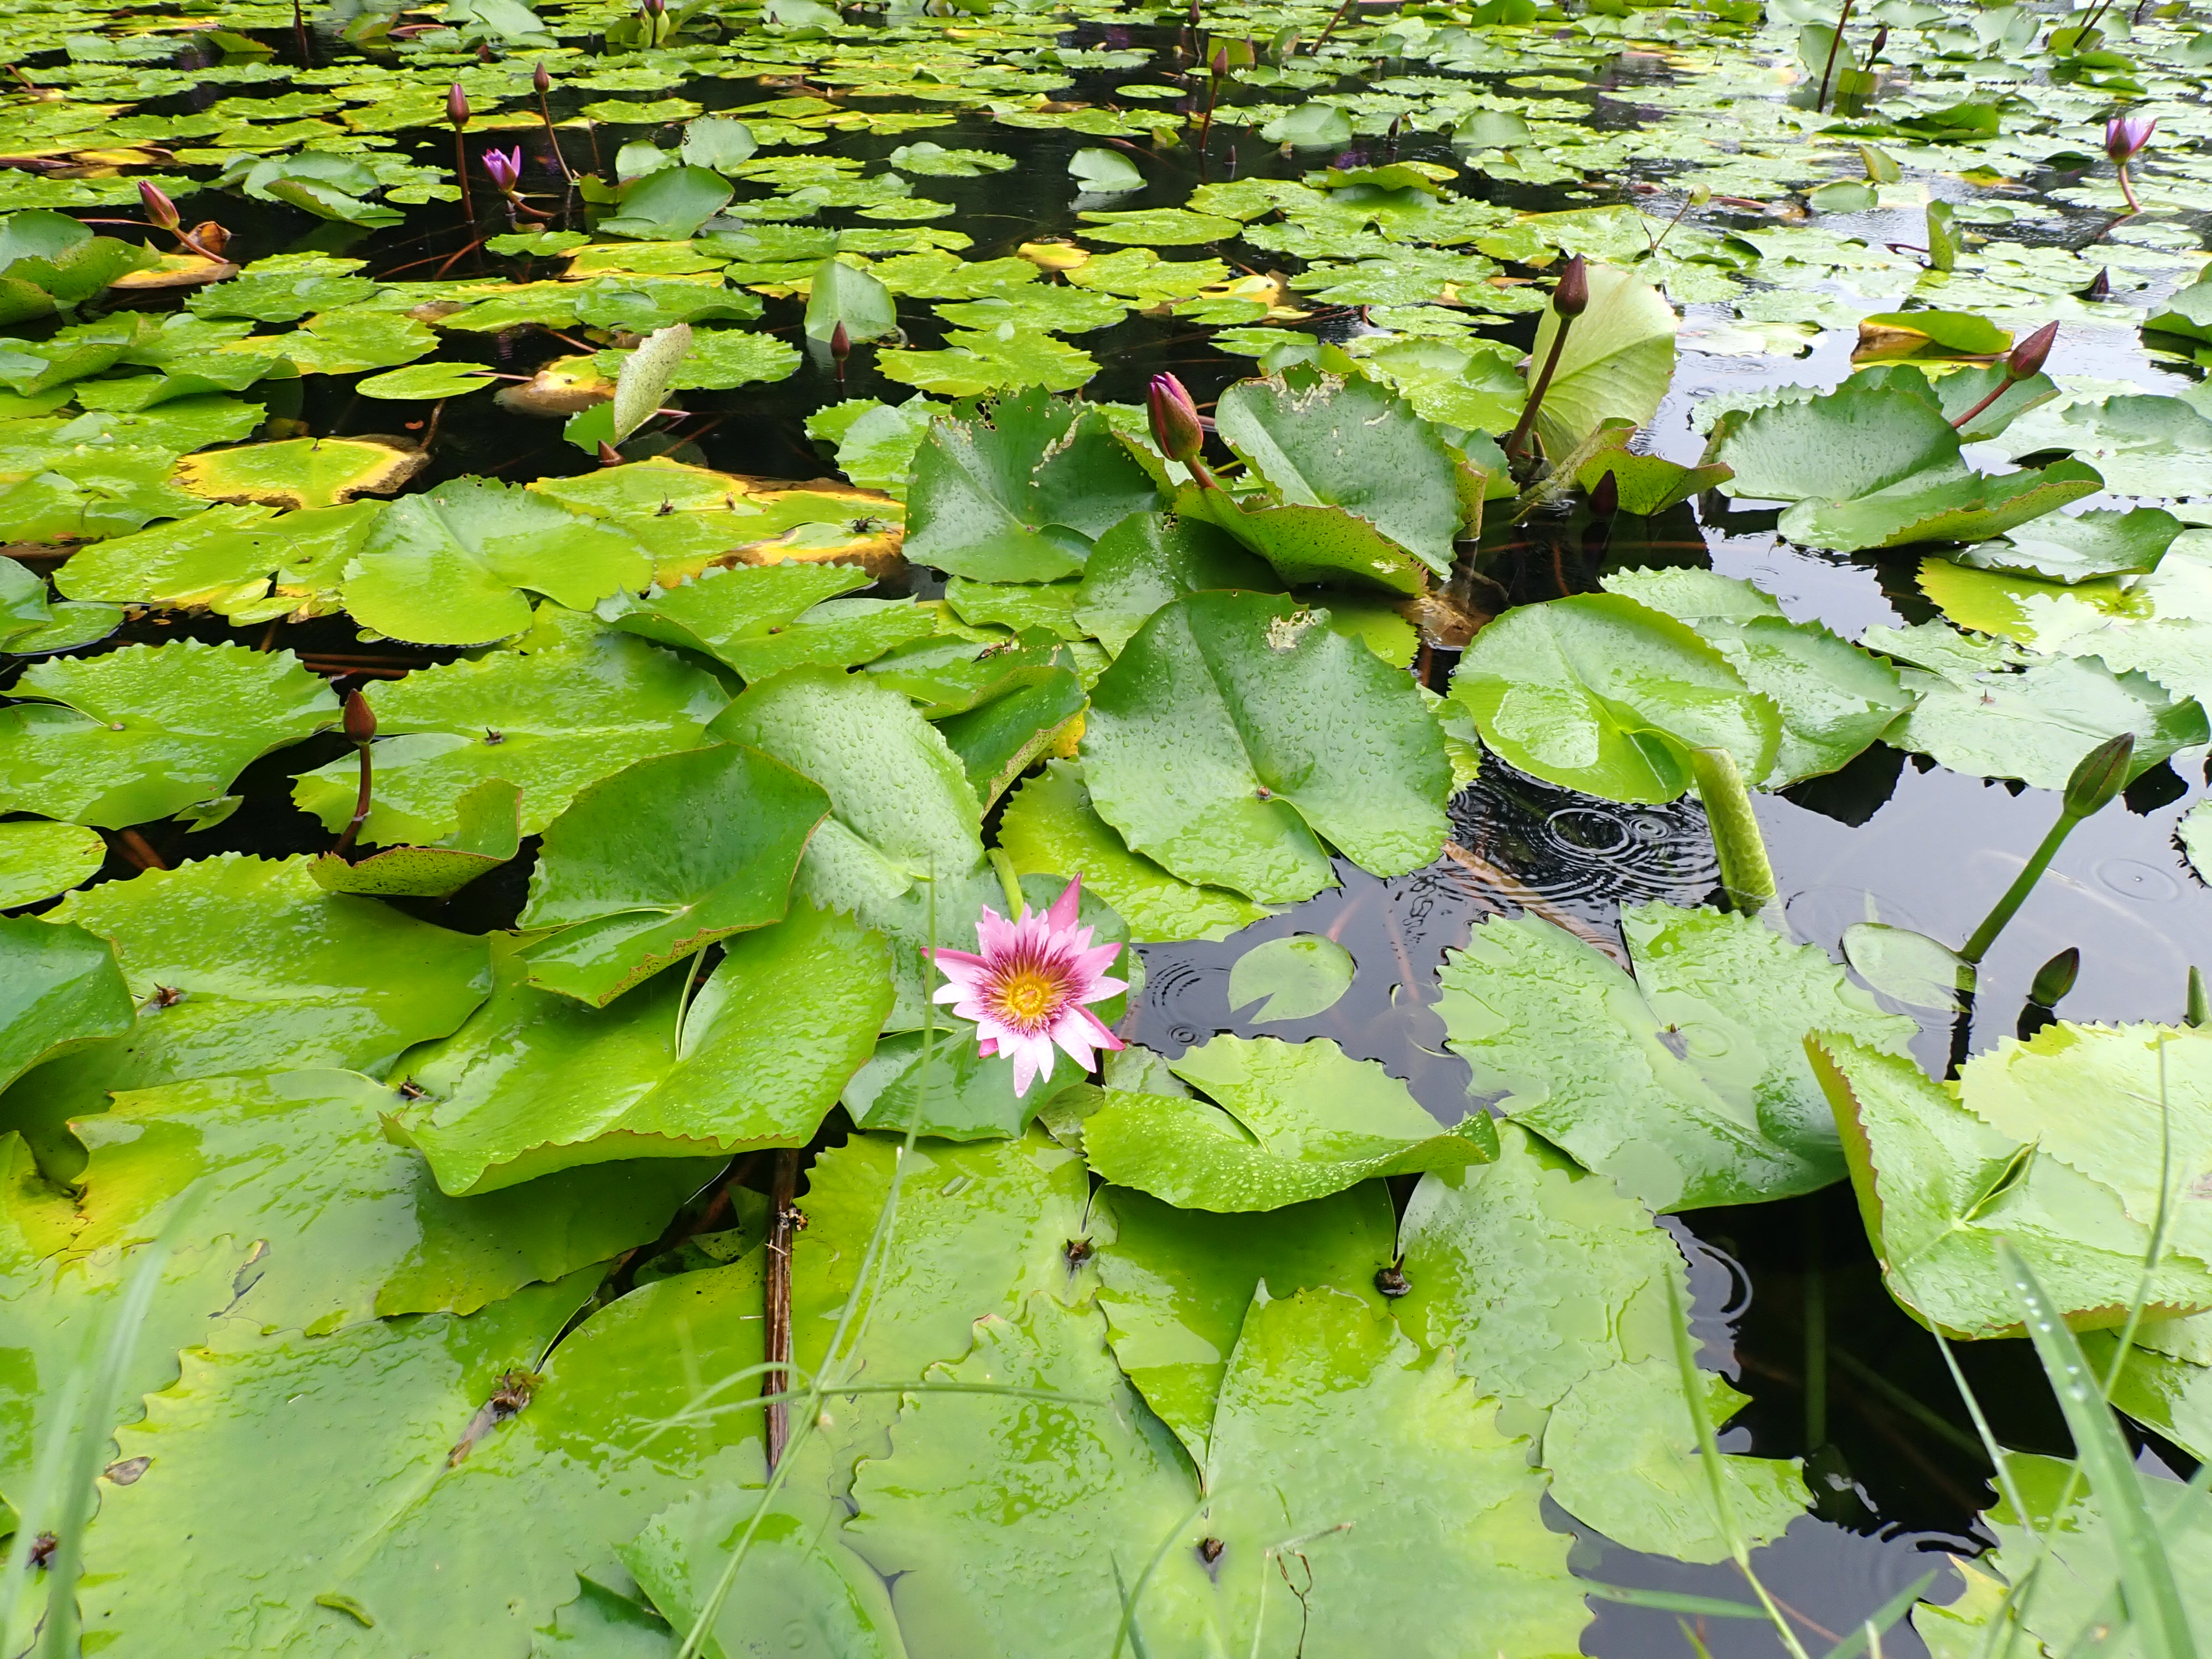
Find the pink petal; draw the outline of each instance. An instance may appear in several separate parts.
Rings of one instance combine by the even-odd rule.
[[[1105,1000],[1128,989],[1127,981],[1109,976],[1102,976],[1091,983],[1091,988],[1085,994],[1073,1000],[1078,1005]]]
[[[1080,875],[1072,880],[1049,908],[1049,927],[1055,933],[1064,932],[1076,925],[1079,903]]]
[[[1117,1051],[1127,1047],[1125,1041],[1115,1035],[1086,1008],[1079,1007],[1071,1011],[1071,1014],[1078,1016],[1089,1024],[1095,1034],[1091,1040],[1098,1047]]]

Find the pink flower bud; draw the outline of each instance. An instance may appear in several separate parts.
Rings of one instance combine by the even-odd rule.
[[[468,101],[461,87],[457,82],[450,85],[447,105],[449,122],[458,129],[465,127],[468,123],[471,113]]]
[[[832,356],[841,363],[848,357],[851,349],[851,338],[846,325],[841,320],[835,326],[829,343]]]
[[[2156,118],[2136,115],[2113,117],[2107,124],[2105,137],[2105,147],[2107,155],[2116,165],[2125,166],[2147,146],[2157,125]]]
[[[163,229],[176,230],[180,224],[180,216],[172,200],[158,187],[149,181],[140,180],[137,185],[143,206],[149,222]]]
[[[550,92],[551,79],[542,62],[536,66],[533,75],[533,86],[537,93],[542,97]]]
[[[1586,308],[1589,299],[1586,263],[1583,256],[1577,254],[1568,261],[1557,282],[1553,297],[1553,308],[1562,319],[1571,319],[1580,315]]]
[[[343,703],[343,727],[345,737],[356,744],[367,744],[374,737],[377,727],[376,717],[360,692],[356,690],[349,693]]]
[[[2014,381],[2028,380],[2040,371],[2056,339],[2058,325],[2055,320],[2045,325],[2016,344],[2004,363],[2007,380]]]
[[[1196,459],[1203,448],[1204,429],[1198,411],[1186,388],[1175,375],[1164,374],[1153,377],[1147,389],[1147,404],[1152,430],[1156,444],[1170,459],[1187,464]]]

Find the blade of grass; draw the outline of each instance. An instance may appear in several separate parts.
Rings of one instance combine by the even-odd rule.
[[[2197,1647],[2159,1531],[2151,1520],[2127,1443],[2073,1333],[2057,1316],[2033,1270],[2009,1239],[2000,1237],[1996,1244],[2000,1265],[2075,1442],[2076,1460],[2112,1532],[2126,1607],[2150,1659],[2195,1659]]]
[[[1748,1549],[1727,1491],[1722,1457],[1692,1346],[1687,1317],[1674,1274],[1666,1275],[1674,1347],[1686,1404],[1691,1415],[1715,1517],[1734,1561],[1750,1585],[1792,1659],[1810,1659],[1801,1642],[1751,1566]]]
[[[1767,1615],[1764,1609],[1752,1604],[1684,1593],[1607,1584],[1580,1580],[1580,1587],[1587,1594],[1621,1604],[1703,1617],[1765,1620]]]
[[[1125,1644],[1133,1646],[1142,1659],[1143,1647],[1136,1628],[1136,1612],[1138,1601],[1176,1540],[1214,1501],[1212,1495],[1201,1496],[1160,1541],[1133,1586],[1122,1593],[1122,1614],[1109,1659],[1119,1659]],[[1114,1566],[1117,1591],[1122,1589],[1118,1560]]]
[[[76,1589],[82,1571],[83,1537],[96,1501],[98,1480],[112,1447],[117,1401],[164,1267],[208,1192],[204,1179],[181,1194],[158,1237],[142,1252],[106,1327],[99,1360],[72,1436],[68,1472],[52,1531],[57,1541],[46,1571],[46,1612],[40,1650],[46,1659],[77,1659]],[[36,1524],[26,1515],[22,1531],[33,1531]]]
[[[1879,1659],[1881,1635],[1908,1613],[1938,1576],[1938,1570],[1931,1569],[1887,1600],[1853,1632],[1831,1649],[1824,1659],[1854,1659],[1863,1648],[1871,1648],[1875,1659]]]

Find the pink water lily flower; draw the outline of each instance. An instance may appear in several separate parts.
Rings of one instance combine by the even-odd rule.
[[[1026,909],[1011,922],[986,906],[977,924],[981,955],[939,947],[929,954],[950,982],[936,990],[933,1001],[953,1004],[955,1015],[978,1025],[979,1053],[1011,1058],[1017,1097],[1023,1097],[1036,1076],[1050,1077],[1055,1064],[1054,1043],[1088,1071],[1097,1049],[1118,1050],[1127,1046],[1083,1005],[1102,1000],[1126,989],[1126,981],[1106,975],[1122,946],[1091,944],[1093,929],[1078,926],[1080,877],[1072,882],[1046,913]]]
[[[503,153],[495,149],[488,149],[482,158],[487,173],[503,193],[512,196],[517,188],[522,168],[521,146],[518,143],[511,152]]]

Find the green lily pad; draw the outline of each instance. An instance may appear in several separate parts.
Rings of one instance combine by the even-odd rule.
[[[2209,734],[2204,711],[2193,699],[2177,701],[2148,676],[2135,672],[2117,675],[2094,660],[2062,658],[2039,663],[2021,672],[1986,674],[1963,684],[1948,684],[1929,690],[1894,732],[1894,746],[1928,754],[1952,770],[1968,775],[2019,778],[2038,788],[2061,790],[2075,763],[2093,748],[2124,731],[2136,734],[2130,769],[2138,775],[2182,748],[2206,742]]]
[[[622,187],[617,214],[600,220],[595,228],[603,233],[643,241],[686,240],[730,200],[733,192],[730,183],[709,167],[683,164],[652,173]],[[686,113],[695,115],[700,112],[687,104]]]
[[[1133,163],[1116,151],[1097,148],[1079,149],[1068,161],[1068,172],[1077,179],[1085,191],[1095,194],[1116,194],[1145,188],[1147,181]]]
[[[1498,1139],[1490,1116],[1477,1108],[1452,1129],[1441,1125],[1376,1062],[1349,1060],[1332,1040],[1316,1039],[1298,1044],[1222,1035],[1170,1063],[1175,1074],[1216,1096],[1220,1103],[1101,1090],[1082,1124],[1083,1151],[1094,1169],[1111,1182],[1139,1189],[1181,1207],[1220,1212],[1267,1210],[1325,1196],[1374,1176],[1465,1165],[1496,1157]]]
[[[1177,208],[1153,208],[1123,211],[1085,210],[1077,216],[1087,228],[1081,233],[1095,241],[1156,247],[1194,246],[1233,238],[1242,231],[1239,221]]]
[[[1018,683],[991,701],[938,721],[938,728],[963,764],[979,801],[987,811],[1042,754],[1074,732],[1088,703],[1080,677],[1068,666],[1051,665],[1024,670]]]
[[[1956,477],[1961,470],[1958,435],[1936,406],[1901,389],[1872,386],[1853,379],[1832,392],[1805,401],[1754,410],[1739,419],[1725,416],[1711,452],[1713,460],[1730,466],[1734,476],[1719,486],[1729,496],[1791,502],[1815,500],[1847,503],[1921,475]]]
[[[1034,681],[1034,670],[1071,665],[1075,658],[1057,634],[1039,628],[1020,630],[1012,641],[995,632],[979,641],[955,634],[940,635],[896,648],[865,667],[868,676],[908,696],[927,719],[934,721],[977,708]]]
[[[409,1054],[398,1069],[423,1097],[387,1109],[394,1133],[423,1154],[443,1190],[461,1195],[495,1191],[555,1170],[632,1158],[680,1158],[806,1142],[868,1053],[891,998],[884,943],[849,920],[800,903],[781,922],[732,939],[720,963],[684,1003],[687,975],[664,973],[604,1011],[536,988],[526,949],[500,957],[496,989],[471,1020],[448,1039]]]
[[[1204,1468],[1218,1397],[1237,1340],[1256,1294],[1279,1299],[1319,1286],[1363,1297],[1380,1313],[1375,1275],[1394,1264],[1395,1219],[1382,1182],[1366,1182],[1340,1194],[1273,1211],[1224,1215],[1176,1207],[1135,1189],[1115,1188],[1102,1191],[1096,1206],[1111,1224],[1112,1237],[1099,1251],[1099,1304],[1105,1313],[1115,1360],[1155,1413],[1177,1433],[1195,1463]]]
[[[586,787],[547,830],[520,927],[559,930],[524,947],[532,983],[603,1007],[643,979],[718,940],[782,919],[789,902],[793,877],[809,838],[829,811],[829,797],[808,780],[758,750],[726,745],[648,758]]]
[[[421,470],[425,459],[421,452],[388,441],[343,439],[295,439],[190,455],[177,464],[176,483],[186,490],[219,501],[264,503],[286,508],[328,507],[364,494],[389,494]]]
[[[9,734],[0,763],[0,801],[7,809],[116,829],[169,816],[194,803],[222,794],[251,761],[336,723],[338,705],[325,684],[288,652],[263,653],[234,645],[180,641],[160,647],[131,646],[94,658],[53,659],[34,665],[18,679],[12,695],[27,700],[0,712],[0,728]]]
[[[809,337],[829,342],[841,325],[846,330],[848,342],[860,343],[897,333],[896,303],[889,290],[864,268],[833,258],[825,259],[814,269],[809,283],[805,328]]]
[[[1595,490],[1606,476],[1613,478],[1620,510],[1638,516],[1651,516],[1714,487],[1732,475],[1722,465],[1687,467],[1659,458],[1615,450],[1594,456],[1577,471],[1577,480],[1587,490]]]
[[[373,845],[433,847],[459,830],[459,803],[472,789],[502,779],[522,790],[521,832],[536,835],[560,815],[581,788],[644,758],[702,745],[708,724],[727,703],[713,677],[640,640],[597,628],[589,617],[575,617],[526,641],[528,647],[415,672],[401,680],[374,683],[363,694],[378,722],[374,802],[362,838]],[[357,783],[357,763],[349,755],[297,779],[294,800],[336,834],[353,814]]]
[[[1486,744],[1510,763],[1545,779],[1615,800],[1656,804],[1678,799],[1692,784],[1687,749],[1716,748],[1729,751],[1747,777],[1765,779],[1774,768],[1781,730],[1778,712],[1713,647],[1683,624],[1618,593],[1577,595],[1510,611],[1478,632],[1455,672],[1450,697],[1470,710]]]
[[[152,1458],[143,1478],[110,1494],[89,1545],[86,1619],[98,1628],[143,1629],[188,1602],[206,1639],[239,1649],[290,1638],[324,1647],[362,1635],[419,1651],[456,1641],[472,1652],[518,1651],[576,1590],[577,1573],[625,1583],[615,1548],[660,1510],[703,1483],[760,1477],[759,1417],[747,1411],[670,1433],[702,1383],[727,1385],[762,1359],[758,1255],[734,1266],[653,1284],[598,1311],[542,1358],[599,1278],[596,1272],[519,1294],[467,1318],[440,1314],[362,1326],[327,1339],[286,1339],[231,1353],[189,1352],[178,1385],[155,1399],[144,1427],[123,1431],[123,1454]],[[374,1528],[325,1501],[332,1480],[356,1490],[405,1492],[412,1501]],[[187,1517],[219,1509],[253,1529],[217,1540]],[[503,1377],[527,1397],[527,1409],[491,1405]],[[302,1397],[321,1402],[315,1432],[296,1429]],[[465,1585],[458,1594],[423,1596],[424,1582]],[[678,1351],[691,1356],[688,1368],[659,1363]],[[179,1537],[173,1551],[149,1549],[159,1536]]]
[[[29,918],[0,918],[0,1008],[6,1014],[0,1040],[0,1089],[41,1062],[73,1053],[131,1030],[136,1012],[109,941],[80,927]]]
[[[55,602],[49,598],[45,580],[17,561],[10,560],[0,566],[0,650],[17,656],[74,650],[112,633],[125,619],[121,607],[98,603]]]
[[[1579,1518],[1627,1548],[1693,1562],[1717,1563],[1729,1559],[1734,1547],[1714,1517],[1711,1490],[1677,1362],[1672,1356],[1614,1364],[1582,1379],[1553,1411],[1542,1439],[1553,1498]],[[1733,1455],[1720,1459],[1719,1468],[1735,1531],[1752,1547],[1771,1542],[1810,1507],[1811,1498],[1796,1461]],[[1717,1376],[1705,1375],[1705,1415],[1715,1425],[1724,1424],[1751,1400]]]
[[[411,400],[434,400],[461,396],[495,386],[498,383],[489,372],[465,363],[438,362],[410,366],[365,377],[354,389],[362,395],[383,399]]]
[[[1081,749],[1094,805],[1131,847],[1188,881],[1231,887],[1265,904],[1309,898],[1334,879],[1319,836],[1376,874],[1401,874],[1429,862],[1443,840],[1449,769],[1441,735],[1408,680],[1285,597],[1200,592],[1156,612],[1096,684]]]
[[[325,894],[308,874],[306,857],[275,861],[227,854],[71,893],[41,924],[72,924],[112,939],[141,1018],[125,1036],[42,1065],[8,1091],[0,1120],[39,1130],[105,1109],[107,1093],[228,1073],[262,1073],[318,1067],[377,1071],[410,1045],[451,1032],[480,1000],[489,985],[485,941],[422,923],[368,899]]]
[[[2106,481],[2099,471],[2070,459],[2039,469],[1993,476],[1970,472],[1917,476],[1850,501],[1808,500],[1795,504],[1781,515],[1781,533],[1806,545],[1846,552],[1934,541],[1975,541],[1998,535],[2103,489]]]
[[[1082,568],[1093,540],[1127,515],[1155,505],[1158,489],[1101,413],[1031,391],[981,409],[971,422],[942,417],[933,422],[915,455],[908,495],[908,556],[957,575],[985,581],[1048,581]]]
[[[1390,390],[1364,379],[1324,379],[1308,387],[1276,379],[1237,383],[1224,392],[1216,412],[1218,433],[1285,506],[1338,507],[1364,520],[1440,574],[1449,570],[1462,517],[1455,463],[1439,434]],[[1314,580],[1316,574],[1285,572],[1292,580]]]
[[[1047,332],[1009,321],[988,329],[956,329],[946,333],[943,349],[886,349],[877,353],[876,368],[885,378],[942,397],[965,398],[1038,386],[1059,392],[1083,386],[1098,370],[1097,360]]]
[[[106,859],[106,843],[96,830],[76,824],[26,820],[0,823],[0,908],[11,908],[46,899],[82,884],[99,872]]]
[[[888,166],[916,176],[972,178],[1010,171],[1017,166],[1015,158],[994,151],[965,149],[948,149],[926,140],[896,147],[885,160]]]
[[[1801,1046],[1807,1031],[1839,1030],[1885,1052],[1901,1053],[1916,1028],[1904,1017],[1879,1013],[1815,945],[1791,945],[1750,917],[1655,904],[1624,907],[1621,923],[1633,966],[1632,978],[1594,947],[1534,916],[1492,919],[1474,929],[1466,951],[1447,957],[1440,1008],[1451,1048],[1474,1067],[1472,1090],[1658,1211],[1752,1201],[1814,1190],[1842,1176],[1842,1154]]]
[[[341,574],[385,507],[380,501],[356,501],[278,514],[264,505],[223,506],[99,543],[74,556],[57,574],[57,586],[71,596],[189,609],[203,606],[244,624],[295,612],[325,614],[337,609]]]
[[[1808,1047],[1840,1127],[1860,1209],[1892,1296],[1920,1322],[1955,1338],[1991,1337],[2019,1332],[2021,1318],[1998,1270],[1996,1244],[2002,1237],[2021,1251],[2069,1325],[2089,1329],[2122,1323],[2143,1279],[2150,1230],[2127,1216],[2120,1194],[2031,1145],[2018,1142],[1970,1110],[1953,1087],[1931,1083],[1911,1060],[1874,1053],[1844,1038],[1823,1036]],[[2168,1313],[2212,1309],[2212,1266],[2171,1248],[2148,1284],[2148,1305]]]
[[[1962,562],[1978,568],[2021,572],[2064,583],[2090,582],[2112,574],[2141,574],[2153,569],[2184,528],[2180,520],[2160,509],[2139,507],[2130,510],[2094,509],[2074,515],[2053,514],[2017,529],[2000,539],[1966,548],[1959,556]]]
[[[495,480],[462,478],[402,499],[387,508],[345,570],[344,606],[360,623],[394,637],[423,644],[478,644],[517,635],[530,626],[532,591],[580,611],[623,587],[643,589],[650,580],[650,565],[637,542],[617,531],[562,510],[542,496]]]
[[[1079,763],[1054,760],[1014,793],[1001,817],[998,838],[1019,872],[1083,878],[1086,891],[1095,891],[1127,920],[1134,940],[1221,939],[1268,914],[1235,892],[1186,883],[1129,848],[1092,807]]]
[[[1310,1018],[1334,1006],[1351,987],[1354,964],[1350,953],[1332,939],[1322,935],[1291,934],[1253,945],[1232,963],[1227,989],[1231,1015],[1254,1024]]]
[[[446,897],[518,855],[520,842],[520,788],[503,779],[490,779],[464,794],[455,805],[459,823],[454,834],[432,847],[395,847],[352,863],[334,853],[320,856],[309,866],[311,877],[326,891],[391,896]]]
[[[1215,588],[1273,592],[1279,584],[1272,570],[1204,518],[1139,511],[1100,535],[1084,566],[1073,613],[1078,624],[1115,655],[1157,611],[1188,593]]]

